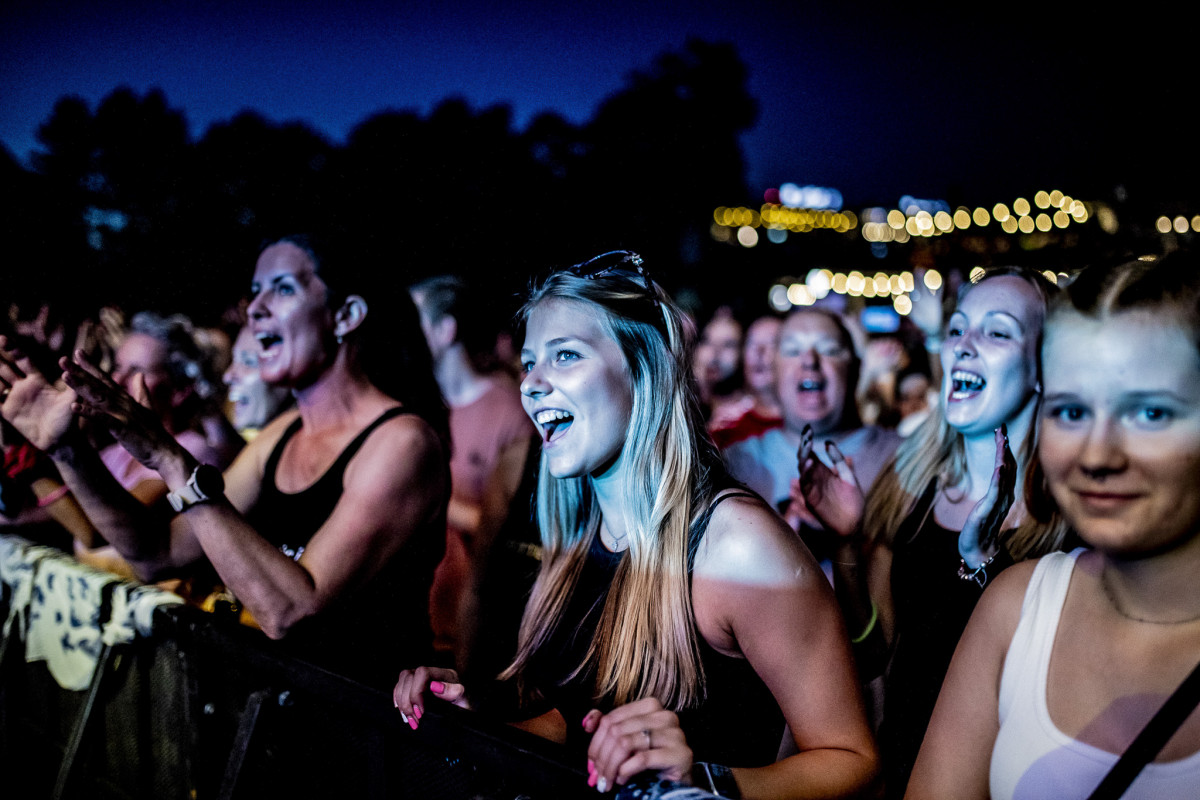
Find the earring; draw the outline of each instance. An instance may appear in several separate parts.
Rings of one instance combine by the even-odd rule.
[[[337,336],[336,334],[336,341],[338,345],[344,344],[343,343],[344,339],[342,334],[338,334]]]

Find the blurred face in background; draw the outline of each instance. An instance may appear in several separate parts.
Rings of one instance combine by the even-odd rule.
[[[710,387],[732,376],[738,368],[741,353],[742,333],[740,324],[730,316],[717,315],[704,327],[695,354],[695,367],[697,380],[704,385]]]
[[[743,363],[746,387],[755,393],[774,394],[775,379],[774,360],[778,345],[779,333],[782,326],[781,320],[773,317],[761,317],[753,322],[747,330],[743,350]]]
[[[234,425],[238,430],[259,429],[272,419],[287,400],[288,394],[285,389],[269,386],[263,381],[259,368],[259,346],[251,329],[247,326],[241,329],[233,346],[232,361],[222,378],[228,387],[228,400],[232,407]]]
[[[848,385],[853,353],[835,322],[822,312],[792,312],[782,325],[775,362],[776,386],[786,427],[797,434],[808,424],[817,436],[838,430],[849,394],[855,389]]]
[[[167,367],[169,352],[166,344],[147,334],[131,332],[124,338],[115,355],[115,361],[112,378],[130,394],[134,393],[135,377],[140,375],[144,380],[152,408],[163,415],[184,399],[176,390]]]

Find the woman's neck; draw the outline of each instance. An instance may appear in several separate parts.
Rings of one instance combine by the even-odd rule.
[[[1200,568],[1200,532],[1193,532],[1181,545],[1168,551],[1141,558],[1130,558],[1099,552],[1101,587],[1117,613],[1131,620],[1167,625],[1200,621],[1200,591],[1195,577]]]
[[[336,427],[352,419],[362,407],[363,402],[375,394],[381,394],[359,370],[352,369],[346,364],[344,351],[314,382],[293,392],[304,427],[311,431],[322,428]]]
[[[602,474],[592,476],[592,488],[601,511],[601,524],[607,534],[604,538],[606,546],[617,551],[628,548],[628,531],[626,527],[624,511],[625,503],[624,494],[625,490],[623,454]]]

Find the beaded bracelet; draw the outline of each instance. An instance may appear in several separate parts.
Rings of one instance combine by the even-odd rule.
[[[960,559],[960,565],[957,573],[959,578],[965,581],[973,581],[981,588],[985,587],[989,578],[986,568],[993,562],[1000,551],[998,549],[993,555],[980,564],[975,570],[970,569],[964,559]]]

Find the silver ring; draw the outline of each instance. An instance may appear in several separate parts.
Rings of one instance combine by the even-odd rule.
[[[646,738],[647,745],[647,749],[653,749],[652,740],[652,733],[650,729],[642,729],[642,733]]]

